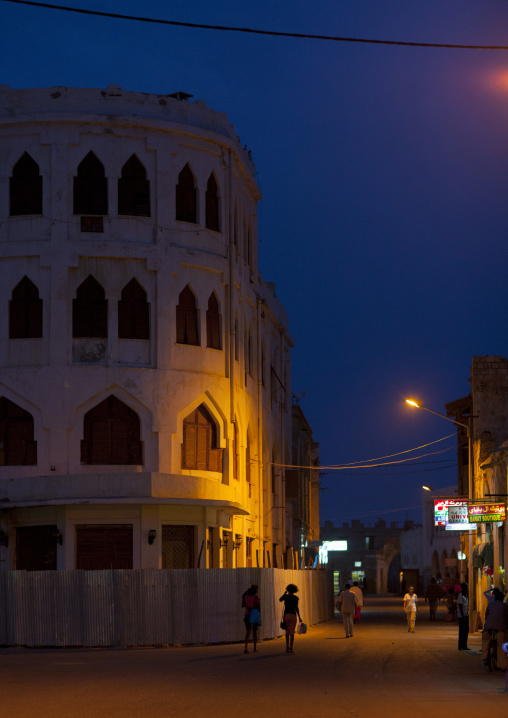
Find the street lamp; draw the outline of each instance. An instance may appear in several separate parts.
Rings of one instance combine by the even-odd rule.
[[[406,403],[412,406],[426,411],[442,418],[466,429],[468,441],[469,462],[468,463],[468,502],[472,503],[474,499],[473,466],[473,448],[472,425],[472,411],[470,414],[468,424],[463,423],[424,407],[421,401],[414,399],[406,399]],[[470,608],[469,613],[469,626],[470,632],[474,632],[474,624],[473,609],[476,597],[474,591],[473,568],[473,534],[470,528],[469,533],[468,575]]]

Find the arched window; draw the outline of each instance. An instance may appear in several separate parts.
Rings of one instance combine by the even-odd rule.
[[[150,184],[146,176],[146,170],[134,153],[124,165],[121,172],[121,178],[118,179],[118,214],[122,215],[150,217]]]
[[[121,299],[118,303],[118,337],[122,339],[137,339],[148,340],[150,337],[149,324],[149,310],[150,306],[147,300],[146,292],[139,284],[134,277],[123,289],[121,295]]]
[[[102,464],[113,465],[139,465],[143,463],[142,456],[142,443],[140,439],[140,423],[138,415],[134,411],[113,395],[111,395],[85,414],[84,421],[84,438],[81,443],[81,463],[92,465]]]
[[[213,230],[219,231],[219,200],[217,183],[214,175],[212,172],[208,180],[205,199],[206,209],[206,227]]]
[[[94,153],[90,151],[78,166],[77,174],[74,178],[73,209],[74,214],[85,215],[107,215],[108,211],[107,188],[107,181],[103,164],[98,159]]]
[[[204,405],[200,406],[183,420],[182,468],[209,471],[222,471],[222,450],[219,446],[217,438],[217,428],[210,414]]]
[[[221,316],[219,312],[219,306],[217,298],[214,292],[210,296],[206,313],[207,331],[207,346],[210,348],[221,350]]]
[[[29,466],[37,464],[37,443],[34,439],[34,424],[32,415],[6,398],[1,396],[0,401],[0,466]]]
[[[176,186],[176,219],[192,223],[196,223],[197,219],[197,214],[196,209],[197,205],[196,196],[196,191],[193,173],[187,163],[178,176],[178,183]]]
[[[12,298],[9,302],[9,338],[13,339],[24,338],[41,338],[43,335],[43,308],[42,301],[39,297],[39,291],[33,282],[25,276],[17,285],[12,292]]]
[[[87,279],[78,287],[76,297],[73,301],[73,338],[107,338],[107,303],[103,287],[95,280],[93,276],[89,275]]]
[[[198,327],[198,312],[194,295],[188,285],[187,285],[179,296],[179,302],[176,308],[176,321],[177,343],[200,346]]]
[[[39,166],[26,151],[14,166],[12,176],[10,179],[10,216],[27,215],[35,215],[42,214],[42,178],[39,173]]]

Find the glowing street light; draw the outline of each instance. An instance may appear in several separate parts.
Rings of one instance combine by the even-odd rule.
[[[433,490],[431,486],[423,485],[422,488],[423,489],[430,492]]]
[[[429,409],[423,406],[422,402],[416,399],[409,398],[405,400],[408,405],[418,408],[438,416],[466,429],[468,441],[469,454],[468,471],[468,502],[473,504],[474,498],[473,463],[472,411],[469,418],[469,423],[465,424],[452,419],[449,417]],[[473,563],[473,535],[471,530],[469,530],[469,545],[468,568],[469,593],[470,599],[469,622],[470,632],[474,632],[473,610],[475,597],[474,592]],[[431,491],[430,487],[425,486],[421,488]]]

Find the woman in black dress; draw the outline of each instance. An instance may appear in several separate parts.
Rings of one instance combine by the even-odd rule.
[[[280,597],[279,601],[284,603],[284,617],[283,619],[286,626],[286,652],[290,653],[294,653],[293,649],[294,637],[297,620],[297,615],[300,622],[302,621],[299,611],[299,597],[295,595],[298,591],[298,587],[293,584],[289,584],[286,588],[285,593]]]

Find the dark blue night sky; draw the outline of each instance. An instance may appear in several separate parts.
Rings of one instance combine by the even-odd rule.
[[[432,410],[444,413],[444,403],[466,395],[472,355],[508,355],[507,321],[508,209],[508,51],[442,49],[331,42],[170,27],[80,15],[1,2],[0,82],[15,88],[66,86],[103,88],[115,82],[124,89],[154,93],[189,92],[215,110],[226,112],[242,141],[252,150],[263,198],[259,208],[260,269],[264,278],[277,283],[277,292],[288,313],[296,347],[293,354],[293,388],[314,431],[323,465],[351,463],[393,454],[454,434],[453,424],[405,406],[404,397],[415,394]],[[220,3],[182,0],[61,0],[67,6],[189,22],[341,36],[434,43],[508,45],[508,3],[504,0],[427,0],[424,4],[401,0],[322,0],[318,3],[290,0],[224,0]],[[327,472],[323,477],[321,519],[336,521],[419,518],[420,486],[446,487],[456,482],[454,442],[452,438],[414,453],[449,450],[421,458],[410,466]]]

